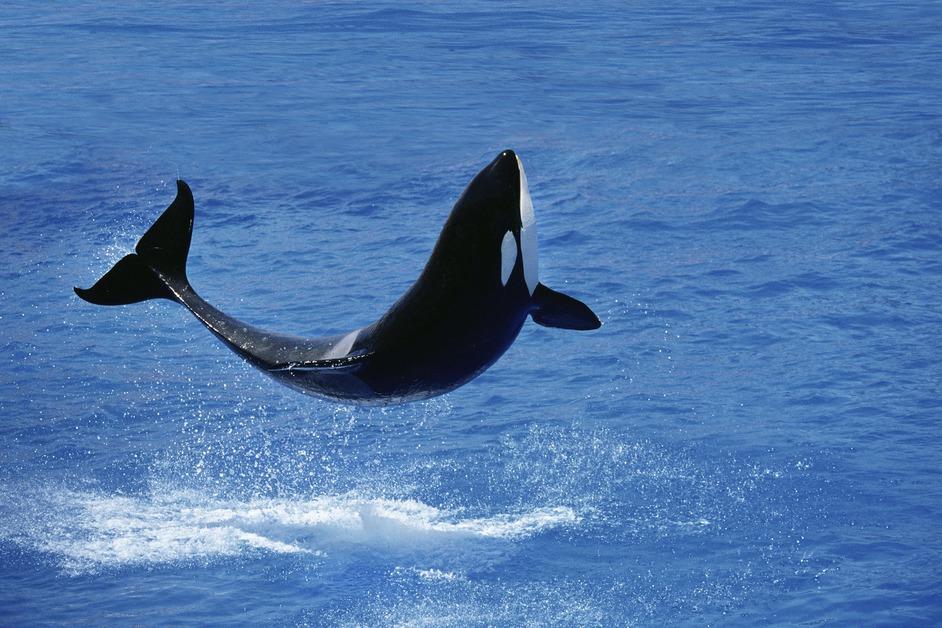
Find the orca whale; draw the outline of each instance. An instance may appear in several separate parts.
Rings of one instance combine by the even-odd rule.
[[[589,306],[540,284],[534,212],[522,163],[514,152],[506,149],[474,177],[453,207],[427,263],[417,281],[376,322],[342,335],[318,338],[305,338],[267,332],[230,317],[200,298],[187,279],[186,266],[194,217],[194,201],[187,183],[177,180],[177,197],[136,244],[135,251],[121,259],[89,289],[74,288],[77,295],[88,302],[101,305],[123,305],[161,297],[181,304],[240,357],[280,382],[305,393],[350,403],[387,404],[419,400],[449,392],[473,379],[498,360],[516,338],[528,316],[542,326],[581,330],[597,329],[602,324]]]

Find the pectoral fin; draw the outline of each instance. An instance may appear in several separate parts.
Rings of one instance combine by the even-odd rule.
[[[590,308],[580,301],[569,296],[555,291],[540,283],[536,287],[532,298],[534,307],[530,315],[537,324],[547,327],[578,330],[589,330],[598,329],[601,325],[600,321]]]

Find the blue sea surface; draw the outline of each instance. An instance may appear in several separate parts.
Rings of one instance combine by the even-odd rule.
[[[942,4],[935,2],[474,2],[62,3],[5,2],[0,10],[0,591],[1,625],[834,625],[941,625],[942,615]],[[605,323],[594,333],[526,326],[508,353],[480,378],[440,399],[386,408],[339,405],[288,390],[239,360],[182,308],[165,300],[104,309],[75,298],[128,251],[174,195],[177,177],[192,185],[197,211],[188,274],[199,294],[224,311],[263,328],[308,336],[346,332],[377,318],[418,276],[454,201],[474,174],[504,148],[516,149],[526,167],[538,220],[542,282],[587,302]]]

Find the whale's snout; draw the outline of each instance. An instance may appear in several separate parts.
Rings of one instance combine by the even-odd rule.
[[[497,156],[491,163],[488,169],[491,174],[503,180],[515,180],[518,176],[518,167],[519,161],[517,156],[513,150],[507,149],[497,155]]]

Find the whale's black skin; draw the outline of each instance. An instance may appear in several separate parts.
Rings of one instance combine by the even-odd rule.
[[[185,268],[194,215],[193,196],[184,181],[178,181],[178,197],[140,240],[134,252],[121,260],[90,289],[74,289],[83,300],[102,305],[119,305],[154,298],[167,298],[181,303],[230,348],[254,366],[292,388],[315,395],[355,403],[394,403],[423,399],[448,392],[468,382],[493,364],[514,342],[528,315],[541,325],[574,329],[597,329],[601,323],[583,303],[537,283],[535,225],[522,165],[512,150],[503,151],[473,179],[454,206],[423,272],[411,288],[374,323],[340,336],[309,339],[266,332],[229,317],[202,299],[188,283]]]

